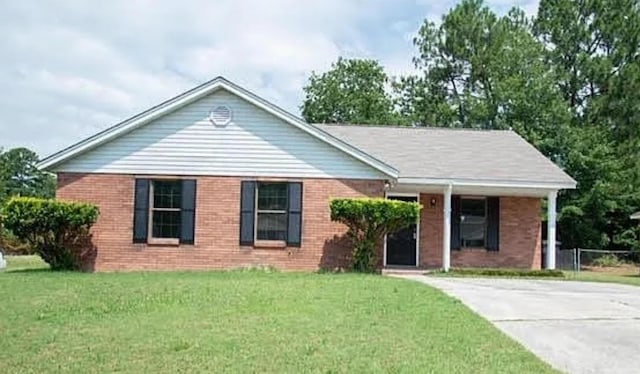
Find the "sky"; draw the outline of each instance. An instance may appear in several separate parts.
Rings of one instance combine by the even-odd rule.
[[[425,18],[437,22],[456,1],[402,0],[190,0],[31,1],[0,0],[0,86],[4,89],[0,99],[0,148],[27,147],[44,157],[208,80],[221,75],[297,115],[303,97],[302,88],[312,72],[324,72],[338,57],[378,59],[391,76],[411,73],[414,48],[411,41]],[[488,5],[501,15],[513,6],[519,6],[530,14],[536,14],[537,0],[485,0]]]

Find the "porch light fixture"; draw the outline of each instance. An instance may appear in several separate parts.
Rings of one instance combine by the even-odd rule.
[[[437,198],[433,197],[430,200],[430,206],[431,208],[435,208],[437,203],[436,199]]]

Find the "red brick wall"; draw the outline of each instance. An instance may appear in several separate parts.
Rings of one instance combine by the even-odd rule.
[[[541,261],[541,220],[540,216],[541,202],[540,198],[520,197],[500,197],[500,250],[496,252],[483,249],[469,249],[453,250],[451,256],[451,267],[502,267],[539,269]],[[435,194],[422,194],[420,199],[423,206],[420,225],[420,265],[424,267],[442,267],[443,213],[443,196]],[[436,199],[436,206],[432,208],[430,204],[432,198]]]
[[[437,268],[442,267],[442,252],[443,230],[443,195],[425,194],[420,194],[420,202],[422,206],[420,221],[419,246],[420,252],[419,257],[420,265],[427,268]],[[431,207],[430,202],[433,197],[436,201],[435,207]]]
[[[383,196],[384,181],[361,180],[303,179],[303,221],[302,244],[300,248],[263,248],[243,247],[239,246],[240,178],[232,177],[197,177],[197,196],[195,244],[176,247],[132,244],[134,183],[134,176],[127,175],[59,173],[57,197],[61,199],[90,202],[99,205],[100,216],[92,231],[96,252],[89,264],[90,269],[98,271],[176,269],[222,269],[251,266],[273,266],[277,268],[291,270],[314,270],[320,268],[333,268],[347,266],[349,259],[349,247],[344,237],[345,226],[330,221],[329,200],[334,197]]]

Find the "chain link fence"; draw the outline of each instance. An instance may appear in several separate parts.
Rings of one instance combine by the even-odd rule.
[[[579,271],[577,249],[559,249],[556,253],[556,267],[562,270]]]
[[[574,271],[588,271],[592,270],[596,271],[601,269],[608,268],[612,269],[617,268],[621,270],[632,267],[637,267],[640,263],[640,253],[636,251],[620,250],[607,250],[593,249],[576,248],[572,249],[558,249],[556,255],[556,266],[558,269]]]

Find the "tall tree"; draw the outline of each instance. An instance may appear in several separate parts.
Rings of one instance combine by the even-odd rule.
[[[613,78],[621,75],[629,64],[637,63],[640,34],[640,6],[638,0],[541,0],[535,26],[536,35],[548,46],[547,56],[556,69],[556,78],[565,98],[578,117],[586,116],[597,98],[608,95]]]
[[[303,116],[307,122],[329,123],[384,124],[395,121],[392,101],[386,90],[389,79],[382,66],[376,60],[358,59],[346,59],[340,58],[332,66],[330,70],[321,74],[313,73],[304,89],[305,98],[301,108]]]
[[[640,208],[640,0],[541,0],[537,17],[530,19],[517,7],[500,17],[478,0],[463,0],[444,15],[440,23],[425,21],[414,40],[417,51],[413,61],[418,73],[393,81],[393,106],[384,90],[386,75],[375,62],[369,62],[366,74],[345,61],[339,61],[331,72],[313,76],[308,87],[303,113],[308,120],[323,122],[380,122],[381,114],[373,114],[363,102],[385,103],[376,108],[396,108],[383,111],[401,117],[395,121],[426,126],[465,127],[500,129],[512,128],[562,167],[578,181],[578,189],[560,193],[559,231],[564,245],[615,249],[640,248],[638,226],[629,219],[629,214]]]
[[[415,76],[404,77],[394,84],[398,97],[397,102],[401,113],[410,117],[412,122],[423,125],[450,127],[473,127],[491,129],[514,129],[548,155],[560,161],[562,143],[558,137],[565,132],[568,115],[565,104],[554,82],[550,67],[544,60],[544,46],[532,36],[532,24],[520,9],[514,9],[500,18],[479,0],[464,0],[444,16],[439,26],[427,19],[420,29],[414,42],[419,54],[412,60],[420,73]]]
[[[547,46],[545,56],[554,68],[555,79],[571,112],[572,135],[571,149],[567,156],[568,171],[579,181],[579,190],[567,192],[564,196],[560,225],[565,243],[570,246],[589,246],[615,248],[638,248],[636,224],[629,220],[629,214],[640,208],[640,150],[638,139],[640,124],[640,56],[640,3],[636,0],[541,0],[535,26],[535,35]]]

